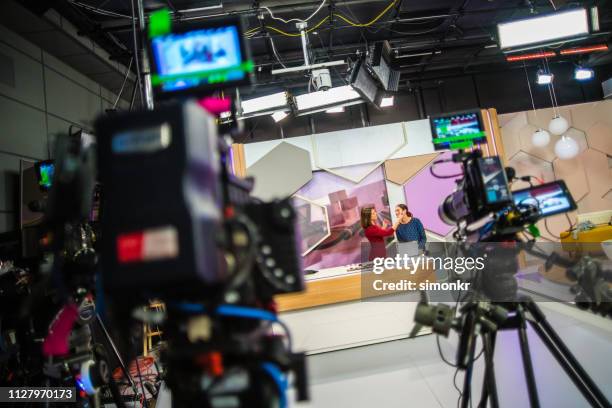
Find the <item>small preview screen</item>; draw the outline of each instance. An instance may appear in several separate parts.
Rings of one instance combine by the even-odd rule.
[[[564,184],[557,182],[547,184],[513,192],[513,198],[515,205],[532,205],[538,207],[541,215],[545,216],[549,216],[573,210],[576,206],[574,201],[567,191]]]
[[[486,134],[483,128],[480,117],[479,112],[472,112],[468,113],[454,114],[446,116],[438,116],[431,119],[434,146],[436,150],[454,149],[458,149],[470,147],[476,144],[486,143]]]
[[[39,187],[43,190],[47,190],[51,188],[53,180],[54,170],[55,172],[55,167],[54,163],[50,162],[42,162],[37,164],[36,168],[37,170],[37,175]]]
[[[246,74],[241,67],[243,57],[241,52],[238,26],[232,25],[216,28],[210,28],[158,36],[152,39],[152,48],[157,70],[157,75],[164,91],[173,91],[196,87],[207,84],[238,81],[244,78]]]

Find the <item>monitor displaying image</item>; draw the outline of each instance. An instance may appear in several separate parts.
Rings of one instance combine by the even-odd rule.
[[[53,161],[45,161],[41,162],[37,162],[35,166],[38,183],[41,190],[46,191],[50,189],[52,185],[53,178],[55,170],[55,166]]]
[[[486,143],[486,133],[482,121],[480,111],[471,111],[458,113],[439,115],[430,118],[432,134],[432,139],[435,150],[445,150],[449,149],[454,150],[467,148],[471,147],[475,144],[482,144]]]
[[[151,39],[151,49],[155,67],[155,73],[152,78],[153,85],[160,88],[162,92],[171,92],[204,86],[211,84],[240,81],[246,78],[247,73],[243,66],[244,57],[241,47],[239,25],[227,25],[219,27],[199,29],[183,32],[176,32],[157,36]]]
[[[516,206],[527,205],[532,205],[538,207],[541,215],[545,217],[574,210],[576,209],[576,204],[563,181],[559,180],[554,182],[512,192],[514,202]]]

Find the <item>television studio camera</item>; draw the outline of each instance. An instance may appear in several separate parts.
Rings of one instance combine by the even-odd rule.
[[[74,387],[77,406],[89,407],[112,401],[118,407],[139,403],[148,407],[148,398],[170,389],[172,406],[237,407],[286,407],[290,380],[295,386],[297,400],[308,400],[305,354],[293,352],[289,330],[277,316],[274,295],[304,290],[293,205],[288,198],[264,203],[250,196],[254,180],[235,177],[231,171],[231,138],[239,129],[230,89],[250,83],[253,66],[243,35],[242,20],[235,17],[174,25],[167,10],[151,14],[148,23],[147,51],[152,62],[152,79],[157,109],[131,112],[109,112],[95,122],[95,137],[70,130],[69,135],[57,136],[54,159],[36,164],[40,187],[46,190],[44,199],[32,204],[32,210],[45,213],[38,243],[45,255],[34,271],[6,261],[0,262],[0,385]],[[155,354],[162,366],[153,384],[138,357],[144,324],[161,327],[164,340]],[[151,300],[163,302],[164,307],[156,312],[147,307]],[[231,120],[218,118],[229,110]]]
[[[295,212],[289,199],[262,202],[249,195],[254,180],[235,177],[231,172],[231,147],[228,134],[238,129],[219,128],[218,111],[209,112],[202,106],[224,106],[236,123],[236,111],[230,100],[218,97],[221,90],[249,83],[253,66],[242,35],[242,21],[238,18],[208,20],[203,24],[183,23],[173,27],[168,12],[162,11],[150,15],[148,49],[152,63],[152,82],[158,105],[153,111],[127,112],[101,118],[96,123],[99,178],[104,190],[101,227],[101,277],[111,325],[123,333],[130,333],[135,320],[162,325],[165,345],[161,352],[164,379],[171,392],[173,406],[236,407],[257,407],[286,406],[290,372],[296,385],[298,401],[308,399],[304,353],[292,353],[290,332],[277,317],[274,299],[275,294],[303,291],[304,285],[296,237]],[[142,313],[142,306],[152,299],[162,300],[166,308],[162,314]],[[119,348],[134,353],[134,345],[122,341]],[[272,325],[282,325],[285,336],[272,330]]]
[[[546,260],[547,269],[553,264],[568,268],[567,277],[577,283],[577,305],[607,315],[612,311],[612,293],[607,285],[612,279],[612,274],[604,271],[595,259],[584,257],[577,262],[568,260],[555,253],[549,254],[535,248],[534,243],[539,233],[535,223],[548,216],[565,213],[576,209],[576,205],[565,183],[561,180],[512,191],[507,179],[515,179],[513,168],[504,168],[498,156],[484,157],[481,150],[471,147],[487,142],[480,110],[431,117],[434,147],[458,150],[451,158],[436,161],[430,169],[433,176],[441,178],[456,178],[457,189],[440,204],[439,215],[448,225],[456,225],[454,251],[458,255],[488,258],[484,269],[472,274],[457,275],[453,278],[469,280],[470,288],[467,293],[459,294],[455,307],[442,303],[430,305],[424,292],[415,314],[416,325],[430,326],[436,334],[448,336],[451,328],[459,333],[455,367],[465,370],[464,385],[460,398],[462,407],[467,408],[471,403],[471,385],[477,338],[481,337],[485,366],[485,373],[480,406],[499,406],[493,363],[496,335],[499,330],[517,330],[531,407],[540,406],[527,335],[527,323],[532,327],[589,403],[595,407],[609,407],[610,403],[551,326],[542,311],[530,297],[519,295],[515,274],[519,271],[518,255],[522,252]],[[462,174],[442,175],[435,169],[445,161],[461,165]],[[528,241],[519,240],[519,233],[532,236]]]

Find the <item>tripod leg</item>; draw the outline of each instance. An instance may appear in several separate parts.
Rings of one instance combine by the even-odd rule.
[[[470,343],[468,353],[469,359],[466,368],[465,373],[463,390],[461,400],[461,408],[468,408],[471,396],[471,386],[474,361],[476,340],[475,342],[475,335],[474,338]]]
[[[531,357],[526,328],[526,321],[523,306],[518,304],[517,308],[517,312],[519,319],[519,325],[518,332],[523,364],[530,403],[531,408],[540,408],[539,400],[535,377]]]
[[[547,321],[545,316],[539,307],[532,301],[522,302],[536,321],[529,321],[536,332],[573,382],[583,395],[593,407],[601,407],[608,408],[612,406],[605,396],[588,374],[580,364]]]
[[[496,332],[490,333],[483,333],[482,337],[483,345],[483,352],[485,359],[485,372],[481,397],[478,407],[483,408],[487,408],[487,400],[491,397],[491,406],[495,408],[499,406],[493,362],[496,339]]]

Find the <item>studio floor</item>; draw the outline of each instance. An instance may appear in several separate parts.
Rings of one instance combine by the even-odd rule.
[[[445,364],[439,356],[434,335],[425,335],[417,338],[393,341],[379,344],[313,355],[309,357],[309,369],[311,401],[306,403],[291,403],[296,407],[336,408],[385,407],[453,408],[457,406],[459,393],[453,385],[454,368]],[[608,398],[612,401],[612,320],[602,318],[567,305],[550,303],[539,303],[550,323]],[[568,408],[588,407],[588,404],[531,328],[528,334],[542,407]],[[495,370],[501,407],[528,407],[529,403],[520,356],[520,348],[516,331],[503,331],[498,337],[495,356]],[[484,357],[477,361],[474,373],[472,392],[477,398],[472,405],[476,406],[481,393],[484,368]],[[441,347],[447,359],[454,359],[457,336],[452,334],[449,339],[441,338]],[[462,388],[464,373],[460,371],[456,379],[457,386]]]

